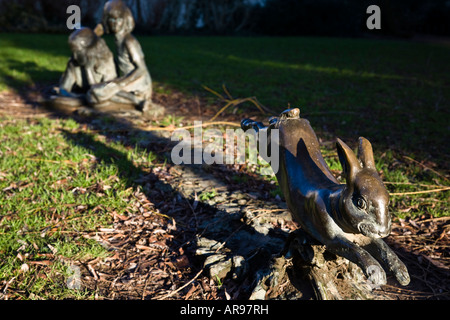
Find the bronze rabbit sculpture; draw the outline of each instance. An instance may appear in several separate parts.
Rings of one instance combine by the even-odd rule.
[[[276,175],[279,184],[293,217],[307,233],[326,247],[328,251],[343,257],[357,264],[373,284],[382,285],[386,283],[386,275],[380,263],[393,274],[401,285],[407,285],[410,280],[406,266],[381,238],[388,236],[391,229],[391,216],[388,209],[389,201],[389,194],[377,172],[370,142],[363,137],[359,137],[358,160],[353,151],[339,138],[336,144],[346,183],[341,185],[331,172],[320,151],[318,139],[308,120],[299,118],[299,108],[285,110],[280,116],[271,118],[269,126],[265,127],[262,123],[246,119],[241,122],[242,129],[253,129],[257,131],[279,129],[279,169]]]

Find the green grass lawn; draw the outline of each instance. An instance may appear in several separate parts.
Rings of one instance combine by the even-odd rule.
[[[396,217],[415,217],[423,215],[438,217],[449,215],[449,190],[428,193],[408,194],[413,192],[447,188],[449,184],[449,164],[450,46],[402,41],[319,38],[139,37],[158,93],[180,91],[189,96],[202,95],[214,102],[214,97],[203,89],[202,84],[220,92],[223,83],[235,97],[256,96],[261,103],[278,112],[289,106],[298,106],[321,136],[331,137],[340,136],[354,147],[358,136],[366,136],[373,144],[378,168],[390,192],[397,195],[392,195],[391,210]],[[130,194],[135,172],[129,167],[130,160],[138,166],[152,166],[155,157],[145,151],[131,148],[93,132],[78,136],[75,144],[73,136],[84,130],[81,125],[70,119],[21,120],[6,118],[0,120],[0,282],[13,279],[18,292],[26,292],[26,297],[38,296],[44,298],[92,298],[91,293],[67,289],[65,282],[70,272],[70,261],[103,257],[109,254],[98,242],[87,239],[82,235],[111,225],[111,212],[125,213],[132,205]],[[21,89],[34,83],[57,83],[70,54],[65,35],[0,34],[0,90]],[[323,147],[326,159],[333,171],[341,170],[334,146]],[[41,268],[51,255],[58,257],[50,270]],[[105,161],[92,156],[92,148],[96,148],[95,155],[105,154]],[[24,272],[24,261],[35,261],[27,266],[31,271]]]
[[[50,120],[45,118],[37,121],[2,119],[0,127],[0,281],[15,278],[14,288],[28,297],[33,296],[49,299],[62,298],[90,298],[89,293],[68,289],[66,282],[70,275],[71,263],[75,261],[84,261],[100,257],[106,257],[111,254],[98,242],[90,238],[101,228],[108,228],[112,223],[114,214],[124,215],[135,210],[132,185],[136,175],[136,167],[151,166],[154,157],[151,153],[135,148],[125,147],[120,143],[106,140],[105,136],[94,133],[78,133],[81,126],[73,120]],[[43,265],[50,265],[50,269],[42,269]]]
[[[203,89],[202,84],[220,92],[223,83],[235,97],[256,96],[261,103],[279,112],[289,106],[299,106],[304,115],[309,118],[316,130],[329,132],[338,136],[356,141],[357,135],[362,135],[381,147],[401,149],[414,157],[434,157],[448,171],[449,136],[450,66],[450,45],[430,44],[404,41],[326,38],[214,37],[152,37],[138,36],[146,56],[146,60],[158,91],[168,91],[175,89],[190,94],[211,95]],[[0,34],[0,90],[41,81],[57,83],[70,53],[68,48],[66,35],[50,35]],[[112,48],[112,38],[106,38]]]

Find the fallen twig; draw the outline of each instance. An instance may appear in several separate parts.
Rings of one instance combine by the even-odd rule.
[[[409,192],[391,193],[389,194],[392,196],[399,196],[412,195],[419,194],[432,193],[445,191],[450,190],[450,187],[446,187],[444,188],[428,190],[425,190]]]
[[[395,185],[407,185],[414,186],[427,187],[431,188],[432,187],[442,187],[442,185],[423,184],[417,184],[409,182],[395,182],[385,181],[384,184]]]
[[[211,121],[203,123],[196,125],[187,126],[181,127],[171,127],[173,126],[165,127],[157,127],[151,126],[143,128],[142,129],[146,131],[174,131],[180,129],[191,129],[199,127],[203,127],[217,125],[224,125],[240,127],[240,123],[231,122],[225,121]]]
[[[160,297],[154,298],[158,300],[163,300],[172,296],[186,287],[198,278],[204,270],[203,267],[192,279],[182,286],[175,290],[161,297]]]
[[[53,160],[38,158],[25,158],[25,160],[30,161],[43,162],[47,162],[51,163],[58,164],[64,163],[70,165],[76,165],[78,164],[70,160]],[[88,160],[87,158],[86,160]]]
[[[442,175],[442,174],[431,168],[412,158],[407,156],[404,156],[402,157],[417,164],[421,166],[425,169],[427,169],[438,175],[447,181],[449,181],[450,180],[446,177]]]
[[[225,106],[220,109],[209,121],[213,121],[229,107],[231,106],[235,106],[235,107],[245,102],[250,102],[254,104],[263,114],[270,113],[274,113],[273,111],[267,108],[260,103],[256,98],[257,97],[238,98],[238,99],[233,98],[227,89],[225,85],[223,85],[223,89],[227,96],[228,97],[225,97],[212,89],[204,85],[202,87],[219,98],[223,101],[226,102]]]
[[[429,222],[433,221],[433,222],[437,221],[446,220],[450,220],[450,216],[445,216],[443,217],[439,217],[426,219],[418,221],[418,223],[422,223]]]

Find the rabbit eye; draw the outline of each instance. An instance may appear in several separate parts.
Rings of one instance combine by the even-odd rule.
[[[357,207],[362,210],[365,210],[367,207],[366,201],[362,198],[358,198],[356,202]]]

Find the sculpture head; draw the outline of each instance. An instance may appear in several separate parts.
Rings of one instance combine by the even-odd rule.
[[[95,46],[98,40],[97,36],[91,29],[87,28],[83,28],[76,30],[70,34],[68,42],[74,58],[78,63],[78,64],[83,66],[87,64],[87,51],[91,48]]]
[[[358,160],[352,150],[342,141],[338,138],[337,145],[339,159],[342,165],[344,174],[346,179],[346,184],[343,195],[340,201],[340,212],[344,221],[350,232],[359,233],[371,238],[382,238],[389,235],[391,228],[391,216],[388,209],[389,201],[389,194],[384,185],[376,169],[371,144],[367,139],[360,136],[358,150]]]
[[[96,72],[104,74],[110,74],[115,77],[117,72],[110,66],[114,66],[112,53],[104,40],[98,36],[94,31],[89,28],[81,28],[71,33],[68,40],[69,46],[72,52],[72,56],[79,66],[87,67],[88,65],[97,67]]]
[[[123,1],[119,0],[111,0],[105,3],[103,12],[102,23],[106,33],[114,33],[112,34],[122,33],[124,34],[131,33],[135,26],[135,22],[130,9],[126,5]]]

